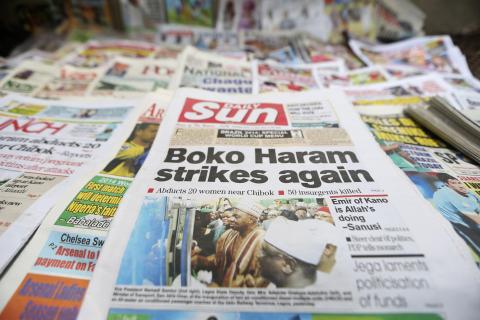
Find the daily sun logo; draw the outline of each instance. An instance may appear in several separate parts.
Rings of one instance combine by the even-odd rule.
[[[288,121],[282,104],[264,103],[241,104],[207,101],[192,99],[186,99],[184,106],[179,118],[179,122],[189,123],[222,124],[256,125],[269,126],[288,126]]]

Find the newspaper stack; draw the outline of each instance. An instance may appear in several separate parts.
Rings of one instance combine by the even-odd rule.
[[[480,109],[480,85],[470,72],[464,56],[448,36],[419,37],[387,45],[374,45],[352,40],[349,47],[327,43],[303,31],[274,31],[289,23],[276,1],[264,1],[266,11],[250,0],[220,2],[232,19],[229,31],[162,24],[155,42],[100,37],[85,43],[67,43],[55,53],[33,50],[2,62],[0,86],[0,269],[0,318],[161,319],[344,319],[371,317],[389,320],[404,317],[426,320],[478,318],[480,291],[480,166],[423,127],[404,111],[411,105],[422,105],[426,111],[429,99],[440,95],[458,111],[471,117]],[[207,14],[200,9],[210,1],[191,3],[171,1],[170,17],[190,16],[203,21]],[[359,5],[348,11],[357,26],[372,13],[371,1],[364,11]],[[340,12],[311,0],[301,2],[338,20]],[[268,20],[273,31],[241,30],[233,25],[255,24]],[[409,10],[398,13],[398,20],[409,20],[417,33],[422,15],[407,19]],[[302,9],[282,0],[296,17],[303,15]],[[316,25],[314,15],[305,27]],[[394,29],[399,37],[407,30]],[[468,141],[472,146],[479,133]],[[461,147],[474,150],[464,142]]]
[[[480,163],[480,126],[470,118],[450,105],[446,100],[440,97],[433,97],[426,107],[422,106],[409,106],[406,111],[416,120],[421,124],[436,134],[441,138],[455,147],[470,157],[478,163]]]

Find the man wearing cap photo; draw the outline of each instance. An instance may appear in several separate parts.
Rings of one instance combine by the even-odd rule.
[[[303,288],[314,285],[318,282],[318,278],[323,277],[320,271],[328,273],[332,270],[333,266],[336,247],[330,242],[336,242],[332,237],[338,233],[334,226],[326,222],[314,219],[297,221],[288,220],[282,217],[278,217],[271,224],[265,235],[261,251],[259,255],[260,275],[279,288]],[[288,238],[287,234],[296,235]]]
[[[200,255],[196,252],[192,254],[191,262],[192,270],[211,270],[213,274],[213,282],[210,286],[233,287],[254,287],[258,285],[259,270],[257,257],[261,248],[264,231],[258,225],[258,219],[264,208],[250,200],[243,200],[233,205],[232,216],[230,220],[230,228],[223,233],[217,241],[216,246],[215,254],[205,257]]]

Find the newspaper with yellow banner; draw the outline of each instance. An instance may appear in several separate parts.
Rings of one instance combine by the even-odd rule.
[[[60,195],[63,189],[74,180],[95,161],[109,150],[122,131],[123,123],[135,110],[133,102],[126,100],[120,101],[116,100],[88,101],[79,102],[65,101],[60,102],[10,95],[0,99],[0,143],[1,147],[0,154],[0,241],[2,248],[0,252],[0,270],[4,269],[38,226]]]
[[[403,111],[410,105],[419,108],[424,108],[428,100],[433,96],[440,96],[450,100],[456,108],[463,112],[469,108],[478,112],[478,108],[474,104],[462,103],[455,99],[463,93],[438,77],[426,76],[417,76],[383,85],[370,86],[368,90],[359,90],[348,87],[345,91],[363,120],[381,147],[393,162],[398,167],[406,174],[422,195],[436,210],[438,214],[451,224],[448,228],[455,231],[458,236],[469,248],[469,253],[463,257],[478,264],[480,260],[480,235],[478,231],[480,208],[480,191],[478,187],[480,180],[480,167],[476,163],[435,136]],[[471,92],[469,96],[475,97],[476,94]],[[390,94],[395,93],[396,97]]]
[[[60,197],[58,192],[55,204],[50,211],[30,242],[14,261],[9,271],[2,276],[0,283],[0,318],[36,318],[40,313],[53,312],[59,318],[75,318],[82,302],[83,296],[94,270],[104,242],[119,205],[135,176],[149,155],[151,145],[160,125],[170,98],[170,93],[162,91],[145,97],[138,106],[135,121],[130,121],[108,150],[74,180],[70,180],[67,188],[63,188]],[[43,287],[41,291],[34,290],[24,295],[24,289],[19,289],[23,292],[17,295],[16,288],[30,287]],[[48,287],[56,286],[59,291],[54,295],[49,295]]]

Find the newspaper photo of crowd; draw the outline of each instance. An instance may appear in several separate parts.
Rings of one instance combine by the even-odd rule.
[[[210,287],[305,287],[315,285],[318,272],[329,273],[334,266],[337,247],[334,240],[337,233],[328,207],[323,199],[279,199],[265,200],[220,198],[217,203],[204,204],[196,209],[191,249],[191,270],[194,281],[199,281]],[[299,237],[289,239],[284,235],[293,232]]]

